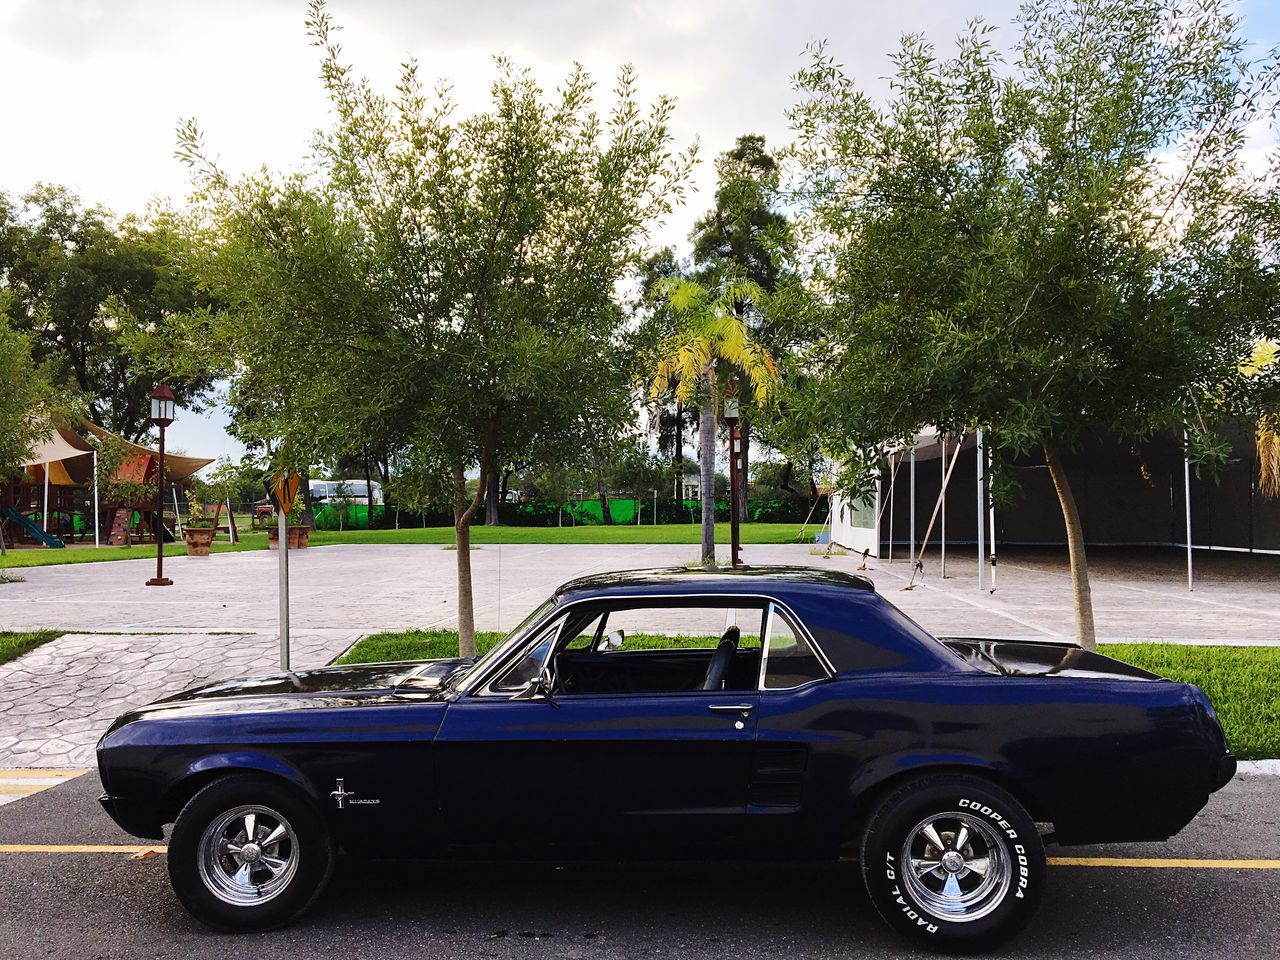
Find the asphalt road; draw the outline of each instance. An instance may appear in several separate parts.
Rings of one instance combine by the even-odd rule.
[[[912,954],[877,918],[862,889],[855,864],[480,865],[341,863],[329,890],[309,915],[293,927],[260,936],[213,935],[188,917],[169,892],[163,855],[138,861],[119,854],[0,853],[0,958],[155,958],[296,957],[371,960],[378,958],[609,958],[898,957]],[[1280,870],[1052,867],[1048,892],[1036,921],[1003,955],[1020,957],[1269,958],[1280,956]],[[1167,843],[1100,848],[1050,849],[1050,856],[1113,856],[1159,858],[1280,859],[1280,777],[1235,780],[1182,835]],[[0,844],[140,843],[121,834],[96,806],[97,777],[92,774],[0,808]]]

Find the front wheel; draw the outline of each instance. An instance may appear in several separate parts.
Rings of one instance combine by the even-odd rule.
[[[973,776],[938,776],[913,780],[890,793],[874,810],[862,840],[861,867],[868,892],[879,913],[894,928],[928,949],[960,953],[986,950],[1011,938],[1029,922],[1039,903],[1045,880],[1045,852],[1034,822],[1018,802],[997,786]]]
[[[215,780],[197,792],[181,811],[173,829],[168,852],[169,875],[176,895],[190,913],[211,928],[232,932],[258,931],[284,925],[303,913],[321,893],[332,871],[336,853],[326,825],[313,804],[292,786],[270,777],[238,773]]]

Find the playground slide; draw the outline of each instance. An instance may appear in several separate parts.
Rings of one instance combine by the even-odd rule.
[[[52,548],[64,548],[66,544],[58,537],[44,532],[37,524],[13,507],[6,507],[3,511],[4,515],[14,522],[36,540]]]
[[[163,541],[168,543],[175,542],[175,536],[171,529],[162,525],[154,512],[150,515],[152,531],[159,535],[162,530]]]

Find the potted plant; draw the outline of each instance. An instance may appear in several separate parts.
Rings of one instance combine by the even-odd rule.
[[[304,509],[301,494],[292,506],[287,519],[287,544],[289,549],[302,549],[309,546],[309,538],[310,528],[303,523],[303,513]],[[269,549],[278,549],[278,524],[272,524],[268,529],[268,543]]]
[[[209,515],[204,502],[193,487],[187,491],[189,515],[183,527],[183,534],[188,556],[208,556],[212,542],[216,533],[215,517]]]

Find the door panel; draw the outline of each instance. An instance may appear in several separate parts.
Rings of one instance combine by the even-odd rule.
[[[759,695],[754,692],[699,692],[675,694],[560,695],[549,701],[467,697],[450,705],[433,748],[440,777],[443,821],[451,826],[454,845],[502,857],[564,854],[615,856],[692,856],[738,850],[745,839],[747,796]]]

